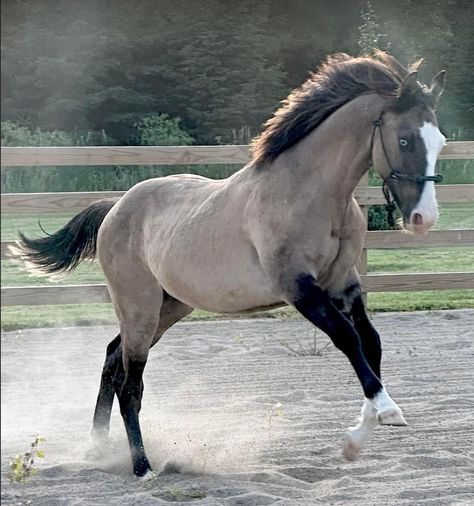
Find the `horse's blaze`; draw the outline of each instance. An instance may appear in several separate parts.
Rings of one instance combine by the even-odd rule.
[[[410,220],[405,226],[410,231],[416,234],[425,234],[428,230],[434,226],[439,216],[438,208],[435,191],[435,183],[432,181],[425,181],[420,198],[411,213]],[[434,176],[436,163],[437,158],[446,140],[444,136],[439,130],[437,126],[430,122],[425,122],[420,129],[420,135],[425,145],[426,151],[426,165],[425,176]]]

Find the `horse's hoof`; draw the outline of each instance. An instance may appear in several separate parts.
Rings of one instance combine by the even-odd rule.
[[[359,456],[362,449],[356,442],[352,440],[349,435],[344,445],[343,450],[342,452],[344,457],[349,461],[355,461]]]
[[[94,445],[101,446],[108,444],[110,440],[109,437],[109,432],[104,430],[91,429],[89,434],[90,440]]]
[[[89,438],[89,443],[86,450],[86,458],[92,460],[97,460],[102,458],[113,452],[112,443],[109,436],[108,432],[93,430],[90,431]]]
[[[377,419],[381,425],[402,426],[407,426],[408,424],[404,417],[399,407],[393,407],[377,413]]]
[[[152,482],[158,478],[158,474],[152,470],[150,469],[146,471],[144,475],[136,477],[142,482],[146,484],[148,484]]]
[[[141,479],[149,473],[153,472],[150,464],[148,460],[144,454],[133,461],[133,474]]]

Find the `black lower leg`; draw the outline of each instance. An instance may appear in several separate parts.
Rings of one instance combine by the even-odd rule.
[[[381,379],[381,366],[382,348],[379,334],[373,326],[368,317],[363,300],[361,295],[357,295],[353,302],[351,313],[355,328],[361,339],[362,350],[370,366],[379,379]]]
[[[94,414],[93,423],[93,430],[96,434],[104,436],[108,434],[110,425],[110,418],[115,392],[114,383],[115,377],[121,366],[122,359],[121,342],[120,334],[107,346],[106,357],[102,372],[101,381]]]
[[[116,390],[120,405],[120,409],[125,426],[131,452],[134,474],[138,476],[142,476],[152,469],[145,454],[139,421],[139,414],[141,407],[141,400],[143,392],[143,383],[142,379],[145,362],[132,360],[128,360],[128,370],[121,385],[116,384]]]
[[[298,293],[295,298],[294,306],[302,315],[327,334],[336,346],[347,356],[355,371],[362,386],[365,397],[372,398],[382,387],[381,382],[371,368],[364,354],[359,336],[352,323],[334,304],[326,293],[318,286],[314,278],[309,275],[302,275],[297,280]]]

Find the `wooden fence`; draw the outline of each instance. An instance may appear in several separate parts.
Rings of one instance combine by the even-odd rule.
[[[249,161],[248,146],[225,146],[115,147],[57,147],[1,148],[1,165],[6,167],[25,166],[35,167],[46,166],[153,165],[242,164]],[[474,229],[430,231],[426,236],[413,236],[397,231],[367,232],[364,254],[359,267],[365,292],[383,292],[429,290],[464,289],[474,289],[474,272],[452,272],[367,275],[367,249],[388,249],[474,245]],[[29,214],[78,212],[94,201],[103,198],[120,198],[124,192],[68,192],[64,193],[31,193],[2,194],[1,213]],[[2,288],[2,305],[8,306],[19,305],[75,304],[110,302],[106,286],[101,284],[87,285],[11,287]],[[438,200],[443,203],[463,203],[474,202],[474,184],[468,185],[446,185],[437,187]],[[439,159],[474,159],[474,141],[449,142],[440,155]],[[360,186],[356,190],[356,198],[364,210],[370,205],[385,203],[381,188]],[[10,243],[1,243],[2,259]]]

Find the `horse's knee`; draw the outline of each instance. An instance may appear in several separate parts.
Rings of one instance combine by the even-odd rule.
[[[361,287],[359,282],[353,282],[341,291],[336,293],[331,292],[330,295],[332,301],[337,308],[345,315],[350,319],[352,318],[352,311],[356,300],[361,297]]]
[[[297,292],[294,297],[293,304],[297,310],[307,318],[314,324],[330,336],[334,343],[339,348],[357,344],[357,336],[353,339],[346,339],[347,335],[355,335],[351,323],[335,305],[329,296],[317,283],[314,277],[310,275],[301,275],[296,279]]]
[[[314,277],[307,273],[296,278],[297,293],[294,297],[293,302],[294,307],[305,317],[329,336],[335,346],[345,354],[351,363],[363,388],[365,396],[371,398],[382,388],[381,382],[369,365],[363,353],[360,338],[351,321],[335,306],[327,292],[320,287]]]

